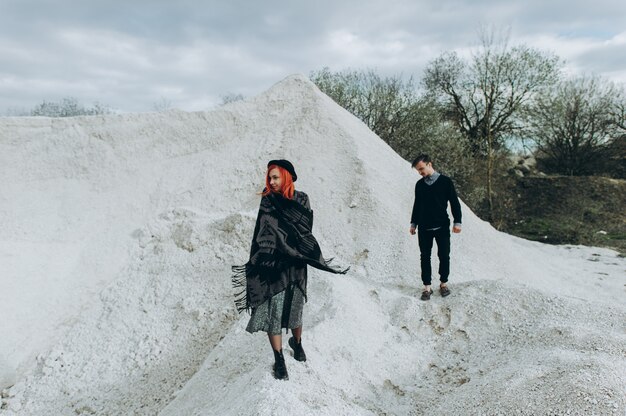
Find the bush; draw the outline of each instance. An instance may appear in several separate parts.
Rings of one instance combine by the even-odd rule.
[[[75,98],[67,97],[58,102],[44,101],[31,110],[30,115],[32,116],[55,117],[72,117],[77,116],[110,114],[111,110],[107,107],[99,103],[95,103],[93,107],[86,107],[78,102]]]

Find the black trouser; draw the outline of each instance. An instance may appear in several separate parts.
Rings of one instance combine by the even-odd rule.
[[[449,226],[445,226],[435,230],[423,230],[418,227],[418,237],[420,252],[421,276],[424,285],[430,285],[432,276],[431,263],[431,253],[434,239],[437,244],[437,252],[439,260],[439,270],[440,280],[443,284],[448,281],[449,272],[450,234]]]

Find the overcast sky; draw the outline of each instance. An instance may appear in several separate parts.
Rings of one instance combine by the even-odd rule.
[[[248,0],[201,1],[93,0],[0,0],[0,115],[31,108],[44,100],[52,101],[71,96],[88,105],[99,102],[121,111],[152,111],[162,101],[182,110],[207,110],[220,103],[222,96],[229,94],[255,95],[292,73],[309,73],[327,66],[332,70],[372,68],[384,75],[412,75],[420,79],[425,65],[444,51],[466,51],[477,44],[479,26],[510,27],[510,44],[524,43],[558,55],[566,61],[566,71],[573,73],[595,73],[626,84],[626,2],[617,0],[537,0],[515,1],[481,0],[314,0],[304,1]]]

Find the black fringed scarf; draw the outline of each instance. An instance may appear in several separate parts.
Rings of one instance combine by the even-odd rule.
[[[291,284],[296,284],[302,291],[306,299],[306,264],[328,272],[344,274],[349,270],[330,266],[332,259],[324,259],[319,246],[311,231],[313,222],[313,211],[296,201],[285,198],[281,194],[272,193],[262,197],[252,240],[249,262],[241,266],[232,266],[233,274],[233,285],[236,290],[235,303],[239,312],[255,308],[276,294],[284,290]]]

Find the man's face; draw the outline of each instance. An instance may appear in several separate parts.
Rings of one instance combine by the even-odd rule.
[[[433,167],[431,162],[425,164],[422,160],[415,165],[415,168],[422,177],[431,175],[434,171]]]

